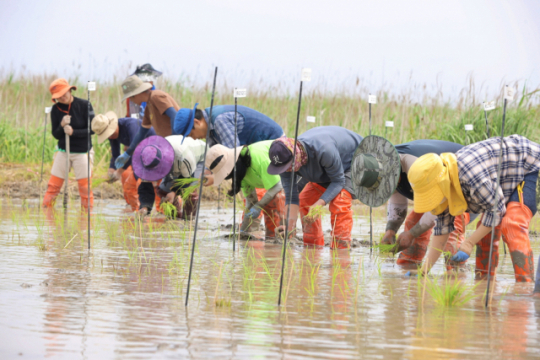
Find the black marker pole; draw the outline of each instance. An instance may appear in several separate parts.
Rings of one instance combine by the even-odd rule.
[[[88,227],[87,231],[88,237],[88,248],[90,251],[91,245],[91,232],[90,228],[91,224],[91,199],[90,195],[91,191],[91,186],[90,165],[91,161],[90,157],[91,145],[91,120],[90,115],[91,109],[90,96],[90,92],[95,90],[95,82],[90,82],[89,80],[87,90],[88,88],[88,116],[87,133],[88,137],[87,156],[87,170],[88,182],[87,186],[88,186],[87,200],[88,222]]]
[[[196,221],[195,224],[194,233],[191,251],[190,263],[188,277],[187,289],[186,293],[185,306],[188,306],[191,279],[193,264],[194,255],[197,236],[198,223],[200,210],[200,204],[202,200],[202,193],[204,174],[204,168],[200,175],[199,196],[199,200],[197,203]],[[216,84],[216,80],[218,69],[216,66],[214,75],[212,92],[209,116],[209,122],[212,117],[212,112],[214,100],[215,88]],[[204,164],[206,161],[207,152],[209,137],[209,128],[208,126],[206,137],[206,142],[204,154]]]
[[[292,200],[293,191],[295,180],[296,150],[297,144],[299,123],[301,108],[302,91],[303,85],[303,81],[311,81],[311,69],[302,69],[302,76],[300,84],[298,105],[297,116],[296,122],[295,131],[292,166],[290,195],[289,199]],[[284,273],[284,268],[286,260],[286,255],[288,242],[289,232],[289,221],[291,202],[287,207],[287,211],[285,223],[284,239],[282,253],[282,264],[280,278],[280,282],[278,298],[278,306],[280,306],[281,302]]]

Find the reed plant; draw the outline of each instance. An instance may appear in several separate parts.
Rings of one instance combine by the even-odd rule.
[[[441,90],[418,86],[413,86],[399,93],[388,86],[376,91],[368,88],[360,78],[354,86],[343,90],[328,91],[322,87],[303,92],[302,114],[317,116],[317,126],[330,125],[342,126],[365,136],[369,131],[367,93],[378,95],[379,104],[372,108],[372,134],[385,135],[385,120],[393,120],[396,127],[386,135],[394,143],[401,143],[417,139],[440,139],[464,144],[485,139],[486,131],[482,102],[493,99],[478,98],[481,91],[472,80],[456,97],[445,96]],[[56,141],[50,134],[50,120],[45,118],[44,107],[52,105],[48,88],[57,75],[17,75],[0,71],[0,162],[38,164],[41,159],[41,152],[44,144],[47,163],[51,161]],[[287,135],[291,135],[295,127],[297,94],[290,93],[282,88],[253,83],[250,87],[250,96],[244,99],[243,105],[256,109],[268,115],[281,125]],[[536,125],[539,112],[539,90],[520,86],[516,100],[509,104],[507,116],[505,133],[524,135],[537,142],[539,133]],[[165,76],[158,80],[156,87],[168,93],[183,107],[190,107],[197,101],[203,109],[209,105],[211,83],[196,85],[187,80],[170,79]],[[97,115],[113,109],[121,118],[127,115],[120,84],[127,74],[120,74],[108,82],[98,82],[97,90],[92,93],[91,101]],[[492,136],[499,134],[502,115],[502,93],[495,97],[498,108],[488,113]],[[225,82],[216,92],[215,104],[230,104],[232,88]],[[67,79],[79,88],[73,95],[86,98],[85,83],[77,77]],[[98,145],[94,138],[94,146],[97,161],[110,152],[107,142]],[[464,124],[474,124],[474,131],[465,133]],[[43,127],[47,125],[47,135],[43,144]],[[299,129],[300,134],[309,128],[304,124]],[[520,85],[513,83],[515,89]],[[105,161],[101,166],[107,166]]]

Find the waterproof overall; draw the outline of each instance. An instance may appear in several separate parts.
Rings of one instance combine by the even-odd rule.
[[[530,244],[529,235],[529,225],[532,218],[537,211],[536,200],[536,185],[538,176],[538,172],[525,175],[524,180],[512,194],[509,201],[506,205],[506,212],[501,222],[495,229],[495,236],[493,242],[491,274],[493,276],[498,264],[499,254],[499,241],[502,233],[503,240],[507,245],[513,264],[516,282],[534,282],[534,267],[533,252]],[[491,233],[483,238],[476,246],[476,268],[475,272],[477,278],[482,278],[486,276],[489,268],[489,255],[491,239]]]
[[[351,240],[351,234],[353,223],[352,197],[348,190],[342,189],[334,199],[330,201],[329,208],[331,215],[332,238],[331,249],[346,249],[350,248]],[[302,224],[304,245],[308,245],[320,247],[324,246],[324,237],[320,218],[310,224],[305,222],[304,218],[308,213],[310,208],[321,196],[327,189],[317,183],[309,182],[299,196],[300,203],[299,206]]]
[[[274,196],[274,197],[262,210],[258,218],[251,223],[250,228],[253,231],[257,231],[261,220],[264,215],[265,227],[265,237],[275,237],[275,229],[282,224],[285,217],[285,194],[283,189]],[[256,191],[259,202],[266,193],[266,189],[255,189]],[[246,199],[244,199],[244,207],[246,204]],[[244,219],[245,211],[242,216]]]
[[[403,265],[415,264],[415,266],[421,263],[426,253],[429,243],[432,231],[432,228],[415,238],[413,245],[400,253],[396,264]],[[470,216],[467,212],[460,216],[456,216],[454,222],[455,230],[451,232],[445,247],[444,252],[449,252],[453,255],[456,254],[465,237],[465,227],[470,223]],[[419,222],[423,215],[412,211],[407,217],[405,223],[405,231],[409,231]],[[447,269],[449,270],[453,267],[447,263]],[[445,259],[448,263],[449,258]]]

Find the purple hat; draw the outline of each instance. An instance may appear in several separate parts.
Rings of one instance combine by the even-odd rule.
[[[145,181],[156,181],[162,179],[171,171],[175,157],[173,148],[169,142],[164,138],[156,135],[157,136],[151,136],[141,141],[136,148],[132,157],[132,165],[135,175]]]
[[[282,141],[274,141],[271,145],[269,151],[270,164],[267,169],[268,174],[274,175],[278,175],[286,171],[290,166],[293,160],[293,154]]]

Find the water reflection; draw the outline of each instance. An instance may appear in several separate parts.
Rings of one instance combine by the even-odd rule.
[[[190,305],[186,312],[184,301],[191,238],[189,225],[159,221],[134,222],[120,216],[93,214],[93,250],[86,250],[86,214],[71,211],[66,225],[62,212],[41,213],[24,211],[19,207],[3,206],[0,212],[0,314],[1,358],[14,358],[20,351],[27,357],[94,358],[98,357],[219,358],[383,358],[387,359],[526,358],[540,356],[539,330],[540,300],[530,297],[531,285],[514,283],[511,262],[501,259],[492,308],[486,312],[483,307],[484,282],[476,288],[477,298],[458,308],[439,308],[427,295],[423,305],[416,279],[404,278],[392,259],[369,254],[368,248],[334,251],[291,246],[285,267],[283,307],[279,310],[277,303],[282,246],[257,241],[241,242],[235,254],[211,210],[205,210],[207,227],[196,250]],[[467,273],[464,281],[473,283],[472,273]],[[230,301],[218,306],[218,299]]]

